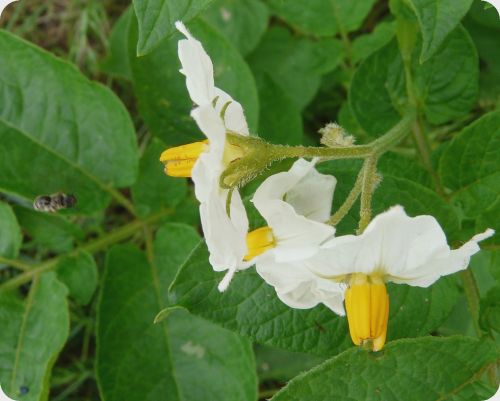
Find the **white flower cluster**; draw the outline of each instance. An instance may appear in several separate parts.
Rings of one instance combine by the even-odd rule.
[[[266,282],[274,287],[279,298],[292,308],[311,308],[321,303],[340,315],[345,315],[345,303],[353,342],[360,344],[368,338],[374,341],[374,351],[383,347],[388,315],[388,298],[384,283],[389,281],[423,287],[429,286],[440,277],[466,268],[472,255],[479,251],[478,242],[492,235],[493,229],[477,235],[458,249],[451,250],[441,227],[433,216],[408,217],[401,206],[395,206],[374,218],[361,235],[335,236],[335,227],[324,223],[329,219],[336,179],[329,175],[320,174],[315,168],[316,161],[297,160],[290,170],[270,176],[256,190],[252,202],[268,224],[250,232],[246,211],[238,191],[231,192],[220,187],[219,178],[227,165],[242,155],[226,143],[227,131],[249,136],[248,128],[241,105],[214,85],[212,62],[199,41],[190,34],[181,22],[175,25],[187,38],[179,41],[179,56],[190,97],[197,106],[191,114],[209,141],[194,150],[187,145],[165,151],[161,159],[166,165],[166,172],[175,175],[176,168],[181,172],[176,176],[191,176],[194,182],[196,196],[200,203],[200,216],[212,267],[217,271],[228,270],[219,287],[220,292],[226,290],[235,272],[255,265],[258,273]],[[227,196],[232,196],[228,207]],[[364,318],[367,313],[371,318]]]

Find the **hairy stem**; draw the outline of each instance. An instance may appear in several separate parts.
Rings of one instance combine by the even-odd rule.
[[[375,187],[377,156],[375,155],[371,157],[366,159],[365,160],[362,170],[361,195],[360,218],[358,228],[358,234],[361,234],[369,223],[370,222],[372,213],[371,204],[373,192]]]
[[[338,209],[330,218],[326,223],[334,226],[338,224],[347,214],[350,210],[358,198],[360,194],[363,180],[363,169],[361,169],[357,177],[354,185],[351,191],[342,205]]]

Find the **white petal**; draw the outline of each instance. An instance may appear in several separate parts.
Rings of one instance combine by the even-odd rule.
[[[335,177],[319,173],[315,168],[311,168],[315,163],[299,159],[293,166],[291,170],[298,177],[302,176],[298,182],[286,192],[286,202],[293,206],[297,213],[312,220],[320,222],[324,222],[328,220],[331,214],[331,209],[333,200],[334,190],[337,182]]]
[[[221,113],[222,109],[227,105],[224,115],[224,124],[227,130],[233,131],[245,136],[249,135],[249,131],[246,119],[244,113],[243,109],[240,103],[232,99],[230,95],[218,88],[215,88],[215,93],[217,100],[215,108],[218,113]]]
[[[312,308],[318,304],[323,303],[337,314],[344,315],[343,299],[344,289],[340,284],[322,278],[314,274],[307,269],[306,265],[300,262],[290,263],[274,263],[271,258],[264,258],[257,262],[256,268],[258,273],[262,276],[267,283],[275,287],[276,292],[278,296],[284,303],[293,308],[304,309]]]
[[[222,271],[228,269],[239,269],[247,267],[242,261],[247,252],[246,237],[248,230],[248,221],[245,209],[238,191],[233,192],[231,203],[231,218],[226,214],[226,204],[227,190],[221,190],[217,189],[212,191],[208,200],[200,205],[200,217],[205,238],[210,254],[209,260],[215,271]]]
[[[422,287],[427,287],[433,283],[442,276],[452,274],[468,267],[471,257],[481,249],[477,243],[494,235],[494,230],[489,229],[482,233],[478,234],[473,237],[466,243],[459,248],[454,250],[449,249],[437,255],[433,258],[412,269],[400,272],[398,276],[391,277],[391,281]]]
[[[205,51],[201,43],[191,35],[182,22],[177,21],[175,25],[178,30],[185,35],[187,39],[180,40],[178,43],[178,55],[182,65],[181,71],[186,77],[186,85],[190,96],[194,103],[201,106],[211,103],[215,96],[215,90],[213,72],[213,65],[211,59]]]
[[[199,127],[209,140],[209,144],[208,151],[201,154],[193,168],[192,174],[192,178],[195,184],[195,192],[197,199],[201,202],[206,202],[213,187],[219,187],[219,178],[224,168],[222,162],[225,143],[226,131],[221,119],[211,105],[206,105],[195,109],[190,113],[197,123]]]
[[[310,260],[309,268],[323,277],[334,277],[352,273],[361,273],[370,274],[377,272],[385,275],[386,280],[417,286],[427,287],[440,277],[466,268],[472,255],[479,250],[477,242],[492,235],[493,231],[489,229],[484,233],[474,237],[460,248],[452,251],[448,246],[445,234],[437,221],[434,217],[425,215],[413,217],[407,216],[402,207],[396,206],[374,218],[362,235],[356,236],[351,235],[337,237],[325,243],[319,253]]]
[[[309,162],[303,159],[298,159],[289,171],[276,174],[266,179],[258,188],[253,198],[254,203],[261,213],[266,220],[271,216],[274,211],[267,212],[266,205],[269,200],[284,200],[292,206],[298,214],[302,215],[310,219],[322,222],[326,221],[330,216],[331,207],[336,180],[333,176],[320,174],[314,168],[315,162]]]
[[[0,16],[6,7],[11,3],[18,0],[0,0]]]
[[[305,217],[298,212],[288,198],[289,193],[301,211],[315,215],[325,213],[316,208],[317,203],[311,198],[319,196],[315,193],[299,194],[298,189],[309,190],[322,180],[332,193],[335,181],[329,180],[327,184],[320,174],[314,170],[314,164],[301,159],[296,162],[289,171],[277,174],[268,178],[259,186],[252,200],[256,208],[266,220],[267,224],[272,228],[273,234],[277,241],[277,246],[271,251],[278,262],[284,262],[308,258],[318,251],[320,244],[334,235],[335,231],[333,227]],[[311,199],[312,208],[307,205],[307,197]],[[331,206],[331,195],[325,195]],[[307,180],[313,180],[313,185],[307,184]],[[329,205],[327,214],[329,217]]]
[[[284,262],[308,258],[315,254],[319,249],[320,245],[329,238],[333,236],[335,232],[335,228],[329,225],[311,220],[297,214],[291,206],[285,202],[277,201],[270,201],[266,206],[266,210],[275,212],[266,220],[268,224],[273,230],[273,234],[277,242],[276,246],[272,251],[277,261]]]

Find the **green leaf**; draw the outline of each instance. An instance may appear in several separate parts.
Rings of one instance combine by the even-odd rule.
[[[343,56],[342,45],[335,39],[326,39],[314,41],[293,36],[287,29],[277,26],[268,30],[257,48],[250,54],[248,59],[253,71],[257,73],[265,72],[281,87],[284,93],[288,94],[297,106],[301,110],[310,102],[318,90],[321,82],[321,76],[335,69],[341,61]]]
[[[481,313],[481,318],[480,322],[482,327],[487,330],[492,329],[499,333],[500,333],[500,284],[490,290],[485,298],[481,301],[481,305],[480,309]]]
[[[443,185],[453,192],[449,195],[463,210],[467,217],[475,217],[484,212],[494,204],[500,201],[500,162],[497,155],[497,151],[500,146],[500,112],[493,112],[485,115],[464,129],[453,140],[444,153],[440,162],[439,171]]]
[[[374,52],[388,43],[394,37],[395,31],[395,23],[392,21],[388,22],[382,22],[376,25],[375,29],[371,33],[362,35],[356,38],[352,43],[352,61],[356,63],[366,58]]]
[[[106,269],[98,313],[97,352],[97,376],[103,399],[107,401],[119,400],[138,401],[176,400],[203,401],[208,399],[234,401],[252,401],[256,399],[256,381],[254,360],[250,344],[237,336],[184,311],[173,311],[162,323],[154,324],[154,318],[161,309],[167,306],[167,287],[183,259],[187,257],[192,246],[200,240],[192,228],[183,225],[167,224],[160,230],[154,245],[154,252],[149,252],[149,261],[145,254],[131,245],[115,246],[107,254]]]
[[[368,57],[359,67],[354,74],[349,91],[349,100],[350,108],[354,116],[364,130],[371,135],[378,136],[382,135],[399,121],[400,117],[398,110],[402,110],[406,103],[405,86],[402,61],[398,49],[397,44],[394,40]]]
[[[445,40],[448,35],[456,28],[471,6],[473,0],[405,0],[416,15],[419,24],[423,39],[423,43],[420,55],[420,62],[423,63],[429,59],[439,48]]]
[[[74,298],[77,303],[84,306],[90,302],[98,284],[98,273],[96,264],[91,254],[81,250],[78,254],[64,257],[57,264],[56,269],[59,280],[67,286],[69,290],[70,296]]]
[[[479,77],[480,83],[480,89],[479,102],[482,108],[487,109],[494,109],[500,101],[500,55],[496,50],[498,47],[498,36],[500,32],[500,20],[495,9],[492,9],[492,13],[488,13],[481,9],[479,2],[474,2],[470,14],[471,18],[467,18],[464,22],[466,28],[473,40],[479,54],[481,69],[481,73]],[[475,14],[471,12],[479,7],[479,14],[475,19],[471,17]],[[485,21],[490,21],[488,25],[484,24]],[[494,18],[488,20],[487,16]]]
[[[0,201],[0,256],[13,259],[17,258],[22,241],[22,234],[16,217],[11,207],[6,203]]]
[[[181,20],[187,23],[194,18],[210,4],[213,0],[177,0],[173,2],[166,0],[133,0],[134,9],[137,17],[139,28],[139,32],[136,49],[137,55],[141,56],[146,54],[153,50],[159,43],[172,34],[176,30],[174,25],[177,20]]]
[[[441,124],[463,116],[470,110],[476,100],[478,88],[478,66],[476,50],[468,34],[462,27],[458,27],[447,38],[439,50],[424,64],[419,64],[418,57],[420,47],[417,43],[412,56],[412,77],[418,103],[428,121],[433,124]],[[354,75],[350,89],[349,98],[351,108],[360,125],[371,135],[378,136],[390,129],[400,118],[406,107],[406,86],[402,61],[395,39],[363,61]]]
[[[130,81],[132,80],[132,74],[128,52],[128,42],[130,25],[134,17],[134,13],[132,7],[128,7],[120,16],[113,26],[109,38],[109,44],[107,56],[100,64],[100,70],[111,76],[121,78]]]
[[[259,0],[216,0],[207,11],[203,13],[203,17],[207,20],[215,27],[239,50],[242,55],[246,55],[255,48],[267,28],[269,14],[266,4]]]
[[[184,143],[198,140],[203,136],[190,116],[192,104],[186,88],[184,76],[179,72],[180,64],[177,54],[177,42],[183,36],[177,33],[168,40],[164,41],[152,52],[146,56],[137,58],[134,53],[130,54],[134,83],[134,89],[139,102],[139,111],[153,134],[157,136],[169,145]],[[188,27],[194,36],[201,42],[213,61],[216,85],[224,90],[243,105],[251,132],[256,132],[258,117],[258,98],[255,83],[249,68],[241,56],[229,41],[203,21],[195,21]],[[132,23],[130,44],[134,43],[135,31],[136,27]]]
[[[380,400],[409,401],[436,400],[459,400],[462,392],[468,391],[468,401],[482,401],[481,393],[476,393],[470,385],[480,380],[481,374],[489,365],[494,364],[498,357],[498,351],[491,342],[482,342],[468,337],[435,338],[430,337],[411,340],[402,340],[389,344],[380,352],[374,353],[358,348],[349,350],[306,373],[297,377],[273,397],[271,401],[328,400],[336,400],[340,401],[357,400],[373,401]],[[492,386],[488,393],[489,397],[495,392]]]
[[[375,0],[361,0],[357,1],[343,0],[333,0],[329,1],[321,0],[311,0],[307,2],[292,0],[270,0],[269,3],[273,11],[296,29],[303,32],[321,36],[331,36],[343,31],[347,32],[355,30],[359,28],[375,2]]]
[[[302,143],[304,134],[303,131],[303,124],[300,111],[288,94],[278,85],[274,81],[267,73],[261,73],[256,76],[258,90],[261,109],[259,124],[259,136],[267,141],[278,144],[298,145]]]
[[[295,352],[291,352],[267,346],[256,346],[255,351],[258,375],[261,381],[277,380],[282,381],[288,381],[300,373],[309,370],[314,367],[325,361],[325,358],[317,356]]]
[[[251,338],[257,342],[295,351],[309,353],[322,356],[334,355],[351,345],[346,319],[338,316],[324,306],[320,306],[307,310],[292,309],[280,301],[271,287],[251,268],[237,273],[228,290],[223,293],[217,292],[217,285],[224,275],[214,272],[208,261],[208,251],[205,244],[201,243],[193,251],[182,267],[170,289],[172,302],[187,309],[191,312]],[[429,288],[420,288],[403,285],[389,285],[390,303],[389,338],[394,338],[426,335],[442,324],[454,305],[458,291],[453,278],[439,281]]]
[[[378,163],[377,168],[383,177],[387,175],[388,176],[406,179],[417,183],[429,188],[432,188],[432,180],[429,173],[419,164],[415,160],[415,159],[398,153],[388,152],[383,154]]]
[[[141,217],[145,217],[155,212],[165,209],[174,209],[187,195],[187,180],[180,178],[170,177],[164,174],[164,167],[159,160],[161,152],[165,150],[166,146],[159,140],[154,138],[146,149],[140,161],[140,165],[139,176],[136,182],[132,187],[132,196],[137,212]]]
[[[16,400],[31,401],[48,400],[49,387],[46,378],[50,376],[51,369],[68,336],[69,330],[69,315],[66,297],[67,291],[66,287],[57,280],[55,273],[49,272],[36,277],[31,286],[27,298],[23,301],[16,292],[0,292],[0,325],[2,332],[0,339],[0,380],[3,390],[11,397]],[[21,388],[28,388],[26,395]]]
[[[4,31],[0,31],[0,104],[5,105],[0,110],[0,139],[2,146],[0,153],[0,190],[14,193],[30,200],[39,195],[61,191],[76,194],[78,202],[73,211],[87,213],[103,208],[106,204],[112,187],[121,187],[133,184],[137,172],[138,156],[133,125],[123,105],[109,89],[84,77],[75,67],[32,45]]]
[[[14,210],[21,225],[26,231],[32,239],[33,243],[42,248],[58,253],[68,252],[73,248],[74,240],[83,239],[84,235],[84,231],[78,226],[72,223],[62,216],[54,214],[39,212],[21,207],[15,207]]]

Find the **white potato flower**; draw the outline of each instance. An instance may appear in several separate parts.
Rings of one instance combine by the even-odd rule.
[[[202,225],[210,255],[210,262],[216,271],[228,270],[228,277],[218,286],[221,291],[225,289],[235,271],[246,266],[240,263],[246,253],[246,234],[248,230],[248,220],[240,195],[236,189],[231,193],[219,185],[221,174],[231,162],[243,156],[242,150],[226,141],[227,131],[246,136],[250,135],[242,107],[226,93],[214,85],[213,64],[200,42],[193,37],[181,22],[176,22],[176,28],[187,37],[178,42],[178,52],[182,67],[181,72],[186,78],[186,84],[190,97],[197,106],[191,114],[207,140],[171,148],[164,151],[160,159],[165,165],[165,174],[176,177],[192,177],[195,185],[195,194],[200,203],[200,212]],[[227,196],[231,196],[228,215],[227,206]]]
[[[471,256],[480,250],[478,242],[493,235],[494,231],[490,229],[475,236],[459,248],[453,250],[448,246],[446,237],[440,225],[434,217],[426,215],[409,217],[401,206],[395,206],[387,211],[376,216],[361,235],[346,235],[333,238],[323,244],[320,251],[304,263],[313,275],[312,282],[319,278],[347,284],[345,295],[345,303],[352,341],[358,345],[370,341],[375,351],[379,350],[385,345],[389,307],[389,298],[384,284],[388,281],[422,287],[428,287],[442,276],[451,274],[464,269],[468,266]],[[278,292],[289,285],[287,270],[282,270],[282,281],[274,284]]]
[[[255,206],[267,222],[268,226],[257,229],[248,234],[247,239],[248,251],[247,260],[253,260],[256,264],[257,273],[269,284],[275,286],[278,297],[289,306],[296,308],[310,308],[321,302],[339,314],[343,314],[343,289],[341,284],[317,276],[307,268],[307,260],[318,252],[322,243],[334,236],[335,228],[324,223],[330,216],[336,179],[332,176],[318,173],[314,167],[315,163],[299,158],[289,171],[276,174],[266,179],[257,190],[252,200]]]

